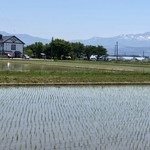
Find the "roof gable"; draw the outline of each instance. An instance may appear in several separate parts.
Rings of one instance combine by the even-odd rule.
[[[25,44],[25,43],[15,36],[3,36],[3,42],[8,42],[17,43],[21,44],[19,43],[24,44]]]

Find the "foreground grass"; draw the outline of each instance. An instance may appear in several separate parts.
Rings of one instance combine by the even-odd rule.
[[[148,63],[117,63],[111,62],[113,63],[107,63],[80,61],[56,61],[52,62],[48,61],[31,61],[13,60],[0,60],[0,63],[6,63],[9,61],[9,63],[13,63],[17,64],[22,63],[31,66],[31,67],[30,71],[0,71],[0,85],[7,84],[61,84],[135,84],[142,84],[142,83],[146,84],[150,84],[150,64]],[[38,70],[39,66],[43,66],[47,69],[42,70]]]
[[[43,72],[34,71],[31,71],[27,72],[1,72],[0,75],[0,83],[3,84],[9,83],[12,84],[22,84],[20,83],[29,84],[69,84],[80,84],[80,83],[84,84],[88,84],[113,83],[124,83],[128,82],[133,83],[150,83],[150,73],[131,72],[117,71],[108,71],[110,72],[102,71],[83,71],[85,72],[78,71],[74,71],[64,72],[60,71],[48,72],[47,71]]]

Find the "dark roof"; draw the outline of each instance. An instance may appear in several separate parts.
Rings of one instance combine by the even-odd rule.
[[[3,43],[10,39],[10,38],[15,37],[16,38],[24,44],[25,44],[25,43],[15,36],[2,36],[2,39],[0,39],[0,42]]]
[[[11,38],[13,36],[2,36],[3,42],[4,42]]]

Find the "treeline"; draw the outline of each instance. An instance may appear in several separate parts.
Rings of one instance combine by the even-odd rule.
[[[53,37],[51,41],[49,44],[44,44],[41,42],[37,42],[31,45],[26,46],[24,49],[24,53],[29,55],[30,57],[41,58],[41,53],[44,53],[46,56],[46,58],[61,59],[66,59],[70,58],[73,59],[85,57],[88,59],[90,59],[90,56],[93,55],[101,56],[103,55],[107,55],[107,49],[102,46],[98,46],[86,45],[86,46],[83,44],[79,42],[73,43],[74,42],[70,42],[60,39],[55,39],[54,41]]]

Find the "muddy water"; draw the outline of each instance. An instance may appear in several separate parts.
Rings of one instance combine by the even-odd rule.
[[[37,150],[81,150],[145,150],[149,150],[150,146],[150,86],[106,86],[96,86],[94,87],[38,87],[0,88],[0,149],[4,149],[8,150],[12,149],[21,150],[30,150],[28,149]]]

